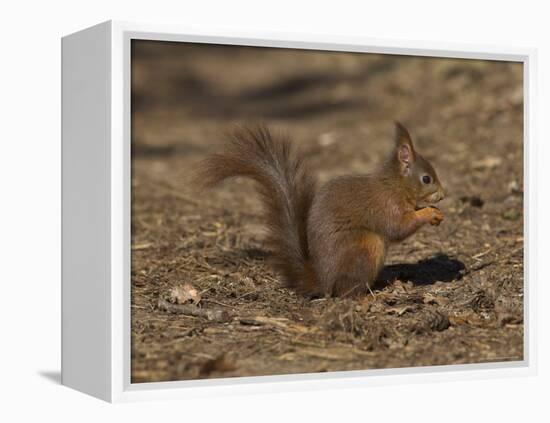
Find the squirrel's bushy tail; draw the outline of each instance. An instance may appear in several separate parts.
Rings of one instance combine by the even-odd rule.
[[[209,157],[202,162],[196,180],[204,187],[211,187],[228,178],[239,176],[249,177],[257,182],[258,190],[264,206],[268,235],[267,242],[274,255],[273,266],[283,277],[287,285],[305,293],[315,291],[314,275],[309,260],[307,233],[307,221],[315,190],[315,183],[306,167],[302,156],[295,153],[287,136],[280,134],[274,135],[264,124],[252,127],[243,127],[236,130],[230,135],[223,151]]]

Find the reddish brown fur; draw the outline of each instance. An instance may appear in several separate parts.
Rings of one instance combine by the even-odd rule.
[[[279,134],[275,137],[264,125],[251,128],[238,128],[229,138],[223,153],[210,156],[201,163],[195,178],[196,184],[203,187],[211,187],[225,179],[236,176],[246,176],[256,180],[258,190],[264,205],[266,221],[268,229],[267,243],[273,251],[273,265],[282,275],[286,284],[301,291],[313,292],[316,285],[310,272],[307,233],[307,218],[315,191],[315,182],[308,171],[301,155],[295,154],[292,150],[290,141],[286,135]]]
[[[234,133],[223,153],[209,157],[201,165],[197,180],[204,186],[212,186],[227,178],[240,175],[250,177],[256,181],[264,203],[269,233],[268,242],[273,252],[276,270],[282,274],[286,284],[305,294],[353,295],[363,293],[374,284],[383,265],[389,244],[405,239],[426,223],[437,225],[444,219],[439,209],[428,207],[418,210],[419,203],[436,202],[443,198],[444,193],[433,167],[415,151],[409,135],[404,126],[396,124],[396,147],[388,161],[376,172],[370,175],[345,176],[333,179],[316,192],[315,183],[308,172],[302,157],[294,153],[287,137],[274,137],[265,126],[239,130]],[[422,182],[422,178],[428,174],[432,180],[429,184]]]

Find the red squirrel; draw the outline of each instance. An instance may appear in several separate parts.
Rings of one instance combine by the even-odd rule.
[[[283,278],[285,284],[303,294],[312,296],[325,295],[342,296],[364,294],[371,290],[384,263],[389,244],[406,239],[425,224],[439,225],[444,217],[441,211],[432,205],[443,199],[445,192],[432,165],[415,150],[410,135],[403,125],[395,123],[395,146],[389,158],[372,174],[341,176],[330,180],[319,189],[301,154],[294,150],[288,136],[273,133],[264,125],[241,128],[232,133],[222,152],[208,157],[200,165],[196,180],[202,187],[211,187],[228,178],[242,176],[255,180],[263,203],[268,231],[267,242],[272,251],[274,268]]]

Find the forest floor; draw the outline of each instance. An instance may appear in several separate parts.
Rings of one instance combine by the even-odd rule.
[[[524,335],[523,220],[523,109],[522,64],[514,63],[377,55],[326,53],[284,50],[141,42],[133,45],[132,86],[132,269],[131,274],[132,382],[139,382],[493,362],[522,360]],[[373,297],[308,299],[284,287],[269,265],[270,251],[265,248],[260,204],[250,181],[238,178],[208,192],[197,194],[188,181],[195,165],[205,156],[220,149],[224,133],[235,124],[261,121],[288,132],[305,155],[320,183],[341,174],[370,172],[391,150],[394,119],[407,124],[418,149],[435,167],[449,195],[440,205],[446,220],[438,227],[425,227],[402,243],[392,247]],[[185,313],[174,313],[171,301],[181,292],[195,294]]]

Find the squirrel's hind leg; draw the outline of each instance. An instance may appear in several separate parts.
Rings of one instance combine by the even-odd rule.
[[[381,270],[384,264],[387,247],[383,239],[374,233],[368,233],[361,236],[356,243],[349,246],[345,251],[341,251],[337,261],[337,267],[334,280],[332,286],[332,294],[338,296],[347,296],[364,295],[369,292],[372,293],[372,289]]]

